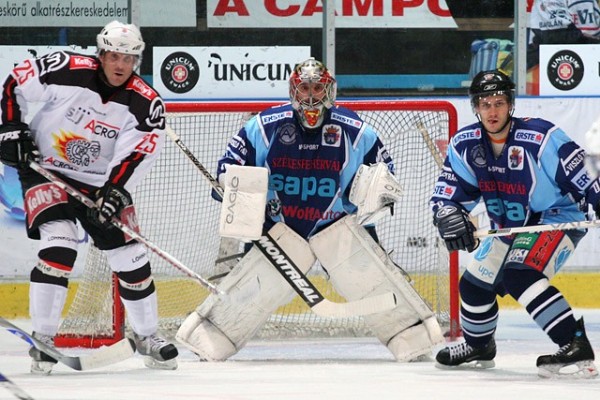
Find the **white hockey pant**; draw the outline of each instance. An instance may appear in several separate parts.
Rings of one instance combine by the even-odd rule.
[[[426,354],[430,354],[434,345],[443,342],[443,336],[435,315],[429,307],[406,279],[404,275],[379,245],[364,228],[356,223],[356,216],[351,215],[343,218],[310,239],[310,243],[312,250],[329,274],[331,283],[337,291],[349,301],[358,300],[391,291],[396,295],[399,305],[392,310],[363,317],[369,327],[383,344],[387,346],[397,361],[409,361]]]
[[[228,294],[224,296],[211,295],[192,313],[186,318],[176,335],[177,340],[204,359],[210,361],[222,361],[237,353],[263,326],[270,316],[278,307],[287,303],[293,299],[295,292],[273,265],[257,248],[253,247],[221,282],[218,288]],[[277,224],[268,232],[304,274],[314,265],[315,259],[307,242],[283,224]]]

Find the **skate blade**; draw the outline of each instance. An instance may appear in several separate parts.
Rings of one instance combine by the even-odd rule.
[[[49,375],[52,371],[53,367],[56,363],[42,361],[38,361],[32,360],[31,365],[30,371],[32,374],[39,375]]]
[[[587,360],[568,365],[562,364],[553,364],[544,366],[538,368],[538,376],[547,379],[592,379],[597,377],[600,374],[592,360]]]
[[[468,370],[489,369],[495,367],[495,360],[476,360],[458,365],[446,365],[436,362],[435,366],[440,369],[449,370]]]
[[[144,362],[145,366],[151,369],[174,370],[176,370],[178,366],[176,359],[173,359],[164,361],[160,361],[153,358],[149,356],[144,356]]]

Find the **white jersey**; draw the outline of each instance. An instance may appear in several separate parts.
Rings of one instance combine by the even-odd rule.
[[[55,52],[36,59],[29,59],[16,66],[4,84],[0,107],[2,124],[13,122],[25,122],[28,103],[39,102],[43,104],[30,123],[32,134],[42,156],[41,165],[45,168],[59,172],[69,178],[100,188],[108,181],[131,192],[148,171],[164,145],[165,135],[164,103],[156,91],[135,73],[125,85],[125,89],[116,91],[104,102],[102,98],[103,86],[99,78],[99,61],[96,57],[64,52]]]
[[[544,31],[562,29],[566,29],[571,23],[586,36],[595,37],[600,37],[600,9],[596,0],[536,0],[532,8],[530,18],[530,28]]]

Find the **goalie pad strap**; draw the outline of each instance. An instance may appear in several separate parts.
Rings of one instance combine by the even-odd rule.
[[[269,317],[278,307],[291,301],[294,295],[294,291],[263,253],[255,245],[222,281],[219,285],[219,289],[225,292],[228,296],[209,295],[206,299],[183,323],[176,335],[177,340],[204,359],[212,361],[222,361],[233,355],[247,343],[262,327]],[[269,235],[302,272],[306,273],[315,262],[315,258],[307,242],[284,224],[279,223],[269,230]]]
[[[265,212],[268,184],[268,172],[266,168],[260,167],[252,167],[233,165],[228,165],[223,181],[224,189],[219,224],[219,232],[221,236],[235,238],[248,241],[260,239],[265,218]]]

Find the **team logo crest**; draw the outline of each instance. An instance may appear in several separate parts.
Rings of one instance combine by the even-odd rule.
[[[280,143],[286,145],[290,145],[295,143],[297,139],[297,131],[295,125],[292,123],[286,123],[277,128],[276,134]]]
[[[524,151],[523,147],[519,146],[511,146],[508,150],[508,163],[509,169],[514,170],[523,170],[524,160],[524,156],[523,158]]]
[[[322,129],[322,145],[326,146],[335,147],[340,147],[341,141],[341,127],[338,125],[331,124],[325,125]]]
[[[471,157],[475,166],[481,168],[485,167],[486,165],[486,153],[484,148],[480,145],[476,145],[471,151]]]
[[[101,149],[100,143],[97,141],[88,141],[85,137],[79,136],[71,132],[66,132],[60,129],[60,135],[52,134],[56,144],[53,146],[60,157],[75,165],[86,167],[94,163],[99,158]]]
[[[197,61],[189,54],[185,52],[175,52],[166,57],[161,66],[160,71],[161,79],[166,88],[175,93],[184,93],[188,92],[194,88],[198,82],[200,73]]]

